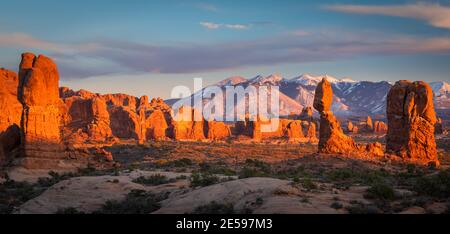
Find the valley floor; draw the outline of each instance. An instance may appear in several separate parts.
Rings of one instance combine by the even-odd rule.
[[[52,173],[32,182],[19,182],[4,178],[0,188],[0,213],[7,213],[198,213],[336,213],[340,214],[353,213],[448,213],[450,208],[450,162],[449,141],[448,137],[439,137],[437,141],[442,164],[440,168],[414,166],[387,161],[371,161],[356,159],[348,155],[324,155],[316,153],[317,145],[311,144],[300,144],[268,143],[256,144],[185,142],[154,142],[139,146],[131,144],[123,144],[106,147],[121,166],[111,170],[101,171],[90,168],[70,173]],[[352,136],[359,142],[383,141],[381,137],[362,136]]]

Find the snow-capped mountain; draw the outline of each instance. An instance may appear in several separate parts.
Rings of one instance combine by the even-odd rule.
[[[271,75],[266,77],[259,75],[248,80],[242,77],[231,77],[215,84],[225,90],[225,86],[242,86],[245,88],[251,85],[256,87],[261,86],[275,85],[279,86],[280,108],[280,115],[286,115],[293,113],[300,113],[303,107],[311,106],[313,105],[315,89],[324,76],[331,83],[334,93],[332,110],[339,116],[356,116],[379,115],[384,115],[386,110],[387,93],[395,82],[379,81],[381,82],[361,81],[356,81],[348,78],[340,79],[327,75],[323,76],[316,76],[309,74],[305,74],[291,79],[286,79],[279,75]],[[435,95],[435,105],[436,109],[450,109],[450,85],[445,82],[432,82],[430,84]],[[207,105],[209,100],[204,99],[202,104]],[[193,95],[202,95],[199,92]],[[224,109],[225,112],[229,110]]]
[[[430,85],[433,90],[435,97],[435,108],[438,109],[450,109],[450,85],[447,83],[443,81],[439,82],[434,82],[430,83]]]

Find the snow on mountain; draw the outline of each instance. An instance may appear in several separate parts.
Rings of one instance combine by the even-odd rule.
[[[442,81],[440,82],[434,82],[430,83],[430,85],[434,93],[435,97],[439,97],[448,96],[450,95],[450,85],[446,82]]]
[[[357,82],[349,78],[345,78],[340,80],[332,76],[327,75],[321,76],[315,76],[308,73],[306,73],[301,75],[290,80],[288,81],[290,82],[307,86],[317,86],[318,83],[325,77],[331,83],[337,84],[342,83],[355,83]]]
[[[434,82],[430,83],[430,85],[433,91],[435,98],[435,105],[436,109],[449,109],[450,107],[450,85],[446,82],[443,81],[439,82]]]
[[[325,76],[331,84],[334,92],[334,102],[332,108],[336,115],[347,116],[384,115],[386,110],[387,94],[394,83],[383,81],[379,82],[361,81],[355,81],[349,78],[339,79],[328,75],[324,76],[316,76],[306,73],[292,79],[285,79],[279,75],[272,75],[265,77],[260,75],[248,80],[242,77],[231,77],[216,84],[223,89],[227,86],[233,86],[242,85],[244,88],[250,85],[256,86],[273,85],[279,86],[280,108],[281,115],[287,115],[291,113],[298,113],[305,107],[313,105],[315,89],[318,84]],[[436,109],[450,109],[450,85],[445,82],[434,82],[430,83],[435,95],[435,103]],[[210,100],[203,99],[203,104],[206,105]],[[201,95],[201,91],[193,95]],[[243,101],[249,101],[248,99]]]
[[[285,80],[279,75],[275,74],[267,77],[262,77],[264,76],[259,75],[249,80],[248,83],[252,85],[278,85],[281,81]]]
[[[232,76],[234,77],[230,77],[217,83],[216,85],[221,86],[233,86],[247,81],[248,80],[240,76]]]

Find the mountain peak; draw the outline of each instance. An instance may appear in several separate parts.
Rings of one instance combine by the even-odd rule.
[[[217,83],[218,86],[232,86],[237,85],[239,84],[247,81],[248,80],[240,76],[232,76]]]
[[[257,84],[261,85],[268,84],[275,85],[279,83],[279,82],[283,80],[283,78],[281,75],[275,74],[273,74],[267,77],[264,77],[260,75],[257,76],[249,80],[249,83],[252,84]]]

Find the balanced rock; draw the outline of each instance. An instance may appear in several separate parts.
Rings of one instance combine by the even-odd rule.
[[[426,83],[422,81],[414,82],[402,80],[397,82],[391,89],[388,94],[387,103],[388,131],[386,139],[386,147],[388,152],[400,156],[401,158],[422,164],[426,164],[431,162],[438,163],[435,139],[434,135],[435,129],[435,125],[437,121],[433,101],[433,93],[431,87]]]
[[[319,150],[320,153],[335,153],[340,154],[351,153],[358,149],[358,148],[354,141],[349,137],[344,134],[342,129],[337,119],[330,110],[332,103],[333,93],[331,85],[325,77],[318,85],[316,89],[314,103],[314,108],[320,113]]]

